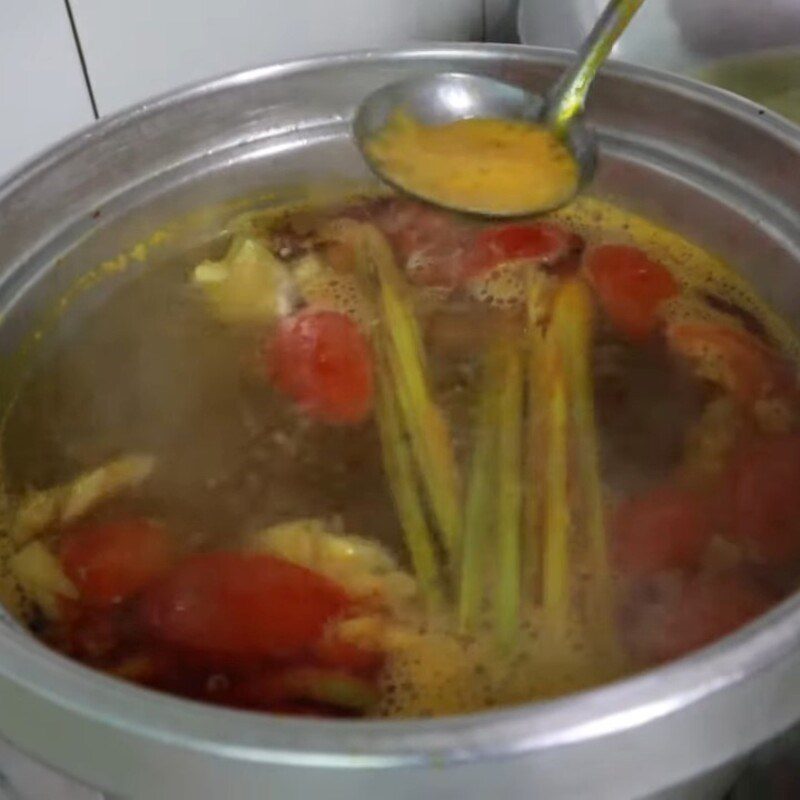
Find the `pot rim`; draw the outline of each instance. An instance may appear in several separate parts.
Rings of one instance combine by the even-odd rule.
[[[800,649],[800,595],[795,595],[729,637],[675,662],[587,691],[552,700],[484,712],[433,719],[341,721],[300,719],[231,710],[171,697],[105,676],[51,651],[21,629],[0,630],[0,675],[35,695],[77,715],[161,743],[204,754],[227,755],[244,761],[305,766],[376,768],[449,763],[510,756],[609,737],[656,720],[727,689],[775,665]],[[310,73],[349,63],[395,63],[421,58],[469,57],[476,65],[501,55],[507,62],[564,64],[571,55],[566,51],[528,46],[449,43],[445,45],[348,52],[289,61],[238,71],[158,96],[90,125],[22,166],[0,185],[0,203],[20,186],[93,141],[165,107],[176,105],[235,86],[293,74]],[[643,67],[612,62],[604,72],[695,99],[742,118],[800,149],[800,128],[740,96],[692,80]]]

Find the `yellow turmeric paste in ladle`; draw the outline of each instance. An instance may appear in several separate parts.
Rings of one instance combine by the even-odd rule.
[[[439,125],[424,125],[403,111],[396,111],[382,130],[372,137],[366,146],[370,157],[379,165],[383,175],[400,188],[438,205],[490,215],[509,216],[528,214],[535,210],[547,211],[562,205],[576,193],[580,177],[579,167],[567,146],[548,128],[529,121],[487,118],[470,118]]]

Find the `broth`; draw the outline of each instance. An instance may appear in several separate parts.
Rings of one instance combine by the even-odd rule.
[[[688,652],[734,630],[793,591],[800,568],[800,448],[795,336],[732,270],[681,238],[602,202],[585,198],[544,220],[486,224],[460,218],[399,198],[366,196],[315,206],[268,209],[238,218],[208,248],[147,267],[71,328],[24,383],[3,424],[4,532],[0,537],[0,598],[48,644],[96,669],[157,689],[217,704],[282,713],[383,716],[436,716],[541,699],[590,687]]]
[[[447,207],[484,214],[504,216],[540,213],[562,206],[576,194],[579,181],[578,166],[568,148],[554,133],[543,126],[529,121],[471,118],[436,126],[423,125],[404,111],[397,111],[367,145],[367,150],[381,169],[394,183],[417,196]]]

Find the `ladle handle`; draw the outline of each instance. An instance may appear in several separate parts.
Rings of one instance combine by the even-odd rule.
[[[579,50],[575,64],[567,70],[548,94],[544,121],[558,133],[565,134],[572,120],[583,112],[587,94],[595,76],[616,42],[642,4],[645,0],[610,0]]]

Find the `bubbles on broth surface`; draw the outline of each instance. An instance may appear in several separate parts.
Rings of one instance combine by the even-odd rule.
[[[420,633],[415,641],[393,650],[381,678],[381,697],[375,713],[380,716],[393,717],[437,716],[478,711],[551,698],[592,687],[621,676],[626,672],[623,665],[607,658],[608,654],[587,645],[584,626],[578,623],[549,633],[534,614],[526,618],[512,652],[498,649],[490,622],[469,638],[458,638],[433,631]]]
[[[347,273],[335,273],[331,274],[320,269],[318,260],[312,256],[301,260],[295,270],[295,276],[308,302],[316,307],[329,309],[349,315],[366,329],[374,320],[374,311],[365,300],[360,282],[354,275]]]
[[[732,307],[738,307],[759,321],[783,353],[796,364],[800,364],[800,340],[793,328],[774,311],[754,290],[745,279],[724,262],[678,234],[610,204],[593,198],[581,197],[574,203],[554,214],[552,218],[564,221],[585,237],[589,245],[595,242],[616,242],[638,246],[668,267],[689,297],[695,298],[710,293],[724,300]],[[713,308],[702,311],[695,305],[695,313],[713,315]]]
[[[488,275],[481,279],[473,280],[471,288],[471,292],[476,299],[499,309],[514,309],[522,306],[525,298],[524,264],[512,261],[501,265],[492,270]]]
[[[276,324],[227,326],[215,319],[187,279],[194,264],[225,249],[216,241],[205,250],[157,264],[116,288],[105,303],[88,313],[33,371],[5,420],[2,445],[7,477],[5,491],[14,498],[61,483],[123,452],[148,452],[158,457],[157,471],[145,485],[98,508],[89,518],[104,520],[131,513],[164,520],[185,550],[241,549],[248,536],[273,525],[311,518],[338,520],[328,533],[352,533],[380,543],[406,573],[412,572],[396,503],[386,476],[385,441],[372,418],[350,427],[316,421],[269,383],[263,345]],[[587,615],[569,614],[555,628],[524,575],[518,631],[511,646],[499,647],[494,619],[487,613],[467,634],[459,628],[453,608],[431,614],[417,597],[415,611],[393,618],[383,609],[376,615],[383,666],[377,678],[378,697],[365,713],[389,717],[451,714],[554,697],[620,677],[645,664],[623,652],[629,629],[622,630],[618,650],[610,657],[606,642],[594,641]],[[662,340],[633,343],[619,336],[601,310],[596,312],[587,362],[592,370],[594,411],[598,427],[601,492],[607,521],[620,498],[646,490],[669,474],[681,459],[692,427],[702,421],[709,390],[686,365],[669,356]],[[526,346],[526,316],[546,323],[550,310],[526,309],[530,287],[524,261],[509,261],[454,291],[404,285],[402,295],[412,302],[427,373],[421,383],[443,415],[460,479],[459,492],[466,492],[474,443],[483,349],[496,338]],[[581,200],[551,217],[583,236],[587,245],[631,242],[665,265],[679,281],[682,292],[659,311],[667,325],[682,321],[718,324],[750,332],[790,360],[800,355],[796,337],[739,278],[716,260],[679,237],[596,200]],[[348,269],[346,253],[329,256],[314,234],[336,212],[329,207],[304,213],[299,239],[282,231],[279,244],[296,284],[295,309],[330,309],[350,317],[368,337],[377,329],[378,304],[365,295],[364,275]],[[581,511],[568,521],[569,602],[587,609],[593,577],[584,560],[589,546]],[[10,576],[9,561],[18,547],[0,533],[0,601],[34,622],[37,611]],[[795,422],[784,403],[766,396],[755,416],[766,431],[788,431]],[[610,592],[644,596],[647,576],[619,576],[609,567]],[[268,238],[270,226],[291,212],[275,210],[249,216],[238,227]],[[522,526],[530,524],[528,502],[545,484],[541,473],[524,473]],[[236,676],[214,672],[206,682],[218,696],[236,687]],[[569,503],[576,497],[576,455],[567,457]],[[546,302],[564,276],[540,275]],[[494,575],[496,554],[491,541],[483,560],[486,576]],[[42,539],[57,555],[60,531],[55,525]],[[458,566],[450,563],[445,581],[451,593],[458,582]],[[711,462],[727,457],[727,449],[695,436],[714,452]],[[533,426],[528,386],[524,397],[525,421]],[[426,495],[423,510],[429,523],[436,522]],[[413,450],[412,436],[405,430],[402,442]],[[727,426],[726,408],[714,424]]]

